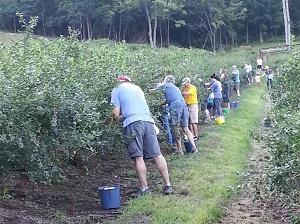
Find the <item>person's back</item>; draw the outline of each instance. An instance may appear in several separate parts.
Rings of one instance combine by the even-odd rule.
[[[185,102],[184,98],[181,93],[180,89],[172,83],[165,83],[159,87],[157,88],[159,89],[163,89],[163,90],[165,94],[166,101],[169,106],[173,103],[181,101]]]
[[[219,81],[213,81],[215,82],[211,82],[210,87],[214,94],[214,98],[222,98],[222,91],[221,93],[222,89],[221,82]]]
[[[112,90],[112,101],[115,105],[119,105],[124,120],[123,125],[125,127],[129,124],[135,121],[140,120],[146,121],[153,122],[153,119],[151,118],[149,108],[147,104],[145,99],[144,94],[140,87],[129,82],[125,82],[120,84]]]

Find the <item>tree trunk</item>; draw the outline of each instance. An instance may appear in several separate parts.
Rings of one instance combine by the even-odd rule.
[[[220,26],[219,37],[220,50],[221,49],[223,49],[222,42],[222,30]]]
[[[127,22],[123,32],[123,38],[121,39],[126,40],[126,35],[128,28],[128,22]]]
[[[151,19],[149,13],[148,7],[146,2],[144,2],[145,9],[147,17],[148,23],[148,35],[150,44],[153,49],[154,46],[152,36],[152,28]]]
[[[90,41],[92,39],[91,26],[88,14],[86,17],[86,21],[87,33],[87,37]]]
[[[121,41],[121,37],[122,23],[122,13],[120,13],[119,17],[120,15],[119,20],[119,35],[118,33],[119,39],[118,37],[119,43]]]
[[[249,29],[248,22],[246,22],[246,43],[249,44]]]
[[[170,44],[170,21],[168,18],[167,23],[167,45],[169,48]]]
[[[44,36],[46,36],[45,24],[44,19],[45,10],[44,1],[42,0],[42,6],[43,10],[42,11],[42,24]]]
[[[14,33],[17,33],[16,22],[16,16],[14,16]]]
[[[284,19],[285,29],[285,35],[286,45],[286,49],[289,50],[290,48],[290,24],[289,7],[288,0],[282,0],[283,8]]]
[[[157,44],[157,25],[158,21],[157,23],[158,19],[157,16],[155,16],[154,23],[153,38],[153,47],[156,48]]]
[[[160,30],[159,28],[160,34],[160,46],[162,49],[163,45],[163,40],[162,29],[162,25],[160,20]]]
[[[208,37],[208,32],[207,35],[202,48],[204,49],[206,45]]]
[[[110,39],[111,32],[112,30],[113,18],[112,18],[110,23],[108,35],[108,39]]]
[[[263,43],[263,39],[261,30],[261,26],[259,26],[259,31],[260,43]]]

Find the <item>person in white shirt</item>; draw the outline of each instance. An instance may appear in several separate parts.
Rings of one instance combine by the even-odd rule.
[[[251,64],[249,62],[248,66],[250,73],[249,71],[249,76],[248,76],[251,84],[252,83],[254,82],[253,73],[253,69]]]
[[[257,68],[258,70],[262,70],[262,59],[259,57],[257,60]]]
[[[258,87],[260,87],[260,80],[261,76],[259,71],[257,71],[256,74],[255,79],[257,88]]]

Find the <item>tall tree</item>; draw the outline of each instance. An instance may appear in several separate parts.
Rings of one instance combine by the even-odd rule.
[[[286,47],[288,51],[290,48],[290,23],[289,8],[289,4],[288,0],[282,0],[283,10],[284,17],[285,31],[285,35]]]

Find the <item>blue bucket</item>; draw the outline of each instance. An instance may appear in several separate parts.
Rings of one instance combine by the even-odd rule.
[[[235,101],[231,102],[230,103],[230,108],[235,108],[236,107],[235,104],[236,106],[235,102]]]
[[[235,108],[239,106],[239,101],[235,101]]]
[[[271,125],[271,121],[265,120],[264,121],[264,126],[266,127],[270,127]]]
[[[185,143],[184,141],[185,150],[186,148],[186,153],[191,153],[192,151],[192,143],[191,145],[190,141],[186,141]],[[195,142],[194,140],[195,146],[197,144],[196,140]]]
[[[101,201],[101,205],[102,209],[107,209],[120,208],[120,190],[119,186],[103,186],[98,188],[99,193]]]

